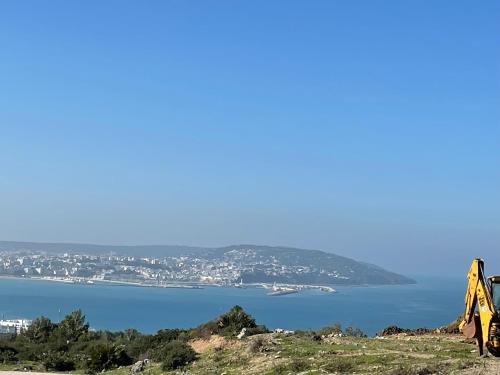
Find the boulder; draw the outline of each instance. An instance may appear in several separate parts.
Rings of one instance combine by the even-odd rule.
[[[143,359],[145,360],[138,361],[134,364],[131,367],[130,371],[133,375],[143,371],[149,362],[149,359]]]

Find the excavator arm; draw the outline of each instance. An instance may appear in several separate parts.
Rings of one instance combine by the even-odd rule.
[[[476,338],[481,356],[483,353],[483,342],[491,353],[496,356],[500,356],[500,322],[496,308],[492,296],[491,284],[484,276],[484,263],[482,259],[474,259],[468,272],[468,284],[465,296],[465,306],[464,317],[459,327],[462,333],[469,338]]]

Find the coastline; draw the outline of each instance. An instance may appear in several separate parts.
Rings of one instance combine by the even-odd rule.
[[[318,290],[327,293],[335,293],[336,289],[332,286],[300,284],[264,283],[234,284],[221,284],[211,283],[189,282],[180,282],[164,284],[159,285],[140,282],[135,282],[123,280],[110,280],[94,279],[72,278],[50,277],[29,277],[5,275],[0,275],[0,279],[23,280],[39,281],[56,282],[68,284],[86,285],[90,286],[95,285],[132,286],[136,287],[157,288],[195,289],[202,289],[206,287],[221,287],[245,289],[246,288],[253,288],[272,289],[276,287],[291,290],[298,292],[305,290]]]
[[[183,284],[177,283],[158,285],[136,282],[116,280],[85,279],[84,280],[70,279],[59,278],[45,277],[24,277],[20,276],[0,275],[0,280],[2,279],[23,280],[40,281],[56,282],[68,284],[87,285],[91,286],[98,284],[105,284],[117,286],[127,286],[144,287],[167,288],[195,289],[202,289],[202,287],[194,283],[192,284]],[[91,280],[91,283],[87,282]]]
[[[267,289],[280,288],[289,290],[293,289],[295,293],[307,290],[315,290],[326,293],[337,293],[337,288],[368,288],[390,286],[396,286],[415,285],[413,284],[351,284],[353,285],[345,284],[318,285],[312,284],[297,284],[260,282],[244,284],[240,283],[224,283],[188,282],[179,281],[170,283],[156,284],[138,281],[118,280],[109,280],[89,278],[66,278],[60,277],[24,276],[0,275],[0,279],[43,281],[63,283],[65,284],[86,285],[90,286],[97,285],[128,286],[146,288],[175,289],[201,289],[213,287],[220,288],[234,288],[243,289],[252,288]]]
[[[302,284],[258,282],[242,284],[238,283],[225,283],[187,282],[179,281],[170,283],[156,284],[138,281],[118,280],[109,280],[89,278],[75,278],[24,276],[0,275],[0,280],[4,279],[42,281],[56,282],[68,284],[86,285],[90,286],[99,284],[104,285],[141,287],[150,288],[198,289],[210,287],[220,287],[246,289],[247,288],[256,288],[271,289],[274,287],[289,289],[293,289],[299,292],[305,290],[318,290],[327,293],[336,293],[338,288],[367,288],[391,286],[405,286],[418,284],[418,282],[410,284],[405,283],[401,284],[336,284],[324,285]]]

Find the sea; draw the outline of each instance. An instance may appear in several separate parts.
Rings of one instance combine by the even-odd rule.
[[[185,328],[194,327],[218,316],[238,304],[255,317],[258,324],[263,324],[272,329],[279,328],[293,330],[316,329],[337,323],[343,327],[354,326],[370,336],[390,325],[411,328],[424,327],[433,328],[445,325],[457,318],[464,308],[465,279],[415,277],[418,284],[408,285],[345,287],[336,287],[337,293],[329,293],[317,290],[308,290],[293,294],[269,297],[265,289],[257,288],[205,287],[201,289],[163,288],[98,284],[69,284],[60,282],[24,279],[0,279],[0,317],[6,319],[32,319],[43,315],[57,322],[74,309],[82,309],[92,328],[115,331],[131,328],[147,333],[152,333],[165,328]]]

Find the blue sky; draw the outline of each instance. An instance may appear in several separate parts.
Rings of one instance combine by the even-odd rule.
[[[1,2],[0,16],[0,240],[144,244],[219,245],[249,243],[317,248],[372,262],[403,272],[428,273],[446,272],[463,275],[472,256],[481,256],[494,265],[500,263],[500,79],[499,66],[500,5],[494,1],[313,1],[36,1]]]

